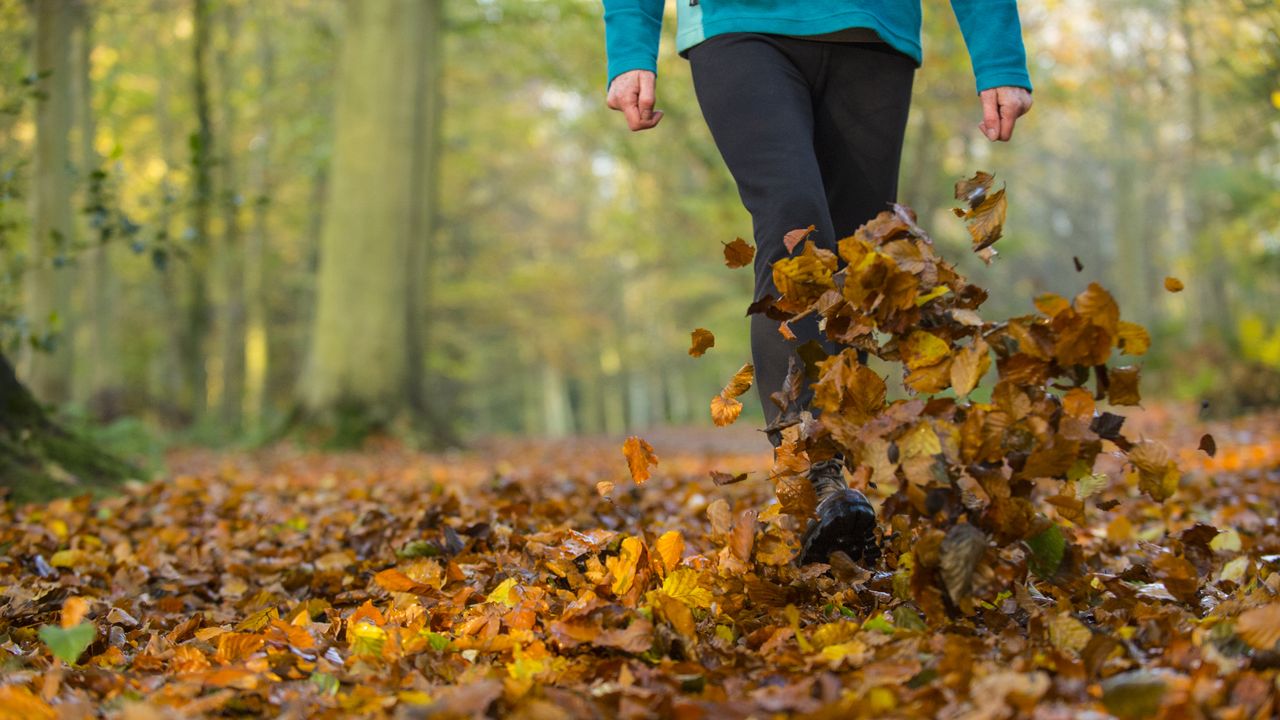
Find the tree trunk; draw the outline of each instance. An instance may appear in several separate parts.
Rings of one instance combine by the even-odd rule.
[[[190,142],[192,171],[195,178],[191,202],[193,236],[187,244],[191,252],[186,261],[186,322],[183,328],[182,363],[186,381],[186,406],[194,417],[199,418],[204,414],[208,394],[206,364],[206,347],[210,323],[210,313],[207,284],[210,249],[210,224],[213,199],[213,135],[210,104],[207,60],[211,33],[211,20],[208,0],[193,0],[194,69],[192,91],[198,127]]]
[[[34,66],[39,77],[36,86],[36,134],[32,188],[30,193],[31,215],[30,264],[26,279],[26,309],[36,336],[45,342],[44,352],[26,346],[22,359],[24,374],[36,396],[45,402],[63,402],[69,399],[72,370],[71,339],[67,330],[73,274],[66,262],[74,231],[74,216],[72,206],[73,178],[70,171],[71,79],[73,72],[70,51],[74,21],[72,4],[63,0],[37,0],[32,5],[35,16]]]
[[[0,353],[0,487],[7,489],[10,497],[19,502],[46,500],[53,497],[110,489],[126,479],[140,477],[139,471],[88,442],[69,433],[48,420],[33,396],[18,380],[7,358]]]
[[[383,2],[348,2],[345,35],[338,67],[334,149],[321,243],[316,315],[312,332],[309,370],[300,393],[301,410],[308,423],[330,428],[344,427],[357,436],[414,413],[415,375],[422,373],[421,355],[411,346],[414,303],[415,245],[425,241],[419,207],[422,200],[422,168],[424,103],[430,91],[421,54],[424,44],[434,43],[439,31],[431,3],[414,0],[387,0]]]
[[[224,430],[233,435],[240,431],[245,390],[245,320],[243,260],[235,138],[238,118],[235,103],[231,96],[237,80],[232,59],[240,23],[234,6],[228,3],[223,6],[225,37],[217,55],[221,117],[220,195],[223,214],[223,231],[218,250],[216,267],[220,301],[218,324],[218,415]]]
[[[244,416],[249,433],[261,431],[270,354],[267,331],[267,308],[264,277],[267,254],[269,210],[272,190],[270,167],[273,116],[271,106],[275,84],[275,56],[271,33],[272,28],[266,17],[266,9],[259,4],[258,61],[261,73],[258,108],[258,128],[251,148],[253,155],[253,223],[244,254],[244,303],[246,308]]]
[[[111,246],[90,229],[84,237],[88,246],[83,256],[83,265],[79,270],[84,286],[81,314],[85,319],[84,342],[77,348],[77,356],[87,358],[86,368],[78,374],[76,398],[78,402],[92,409],[95,415],[103,409],[99,404],[104,392],[121,385],[120,370],[112,317],[115,307],[115,281],[111,267]],[[100,160],[94,144],[96,129],[93,107],[92,62],[94,9],[87,0],[82,0],[76,4],[78,30],[74,47],[77,66],[75,94],[79,135],[81,180],[99,169]],[[87,193],[82,206],[87,207],[91,199]]]

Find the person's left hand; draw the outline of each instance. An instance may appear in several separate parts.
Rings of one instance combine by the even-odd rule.
[[[983,120],[978,127],[990,141],[1007,141],[1011,138],[1016,120],[1030,110],[1032,106],[1031,94],[1027,89],[1013,86],[1004,86],[984,90],[980,94],[983,110]]]

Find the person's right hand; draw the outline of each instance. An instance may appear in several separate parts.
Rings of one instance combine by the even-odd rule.
[[[663,115],[662,110],[654,110],[656,79],[655,73],[647,70],[632,70],[623,73],[614,78],[608,90],[607,103],[609,108],[623,112],[631,131],[640,131],[655,127]]]

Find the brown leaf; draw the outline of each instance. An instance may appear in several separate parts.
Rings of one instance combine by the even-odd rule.
[[[987,537],[982,531],[967,523],[959,523],[949,530],[942,542],[939,567],[949,598],[967,614],[973,613],[973,578],[974,572],[986,549]]]
[[[651,477],[650,468],[660,462],[651,445],[637,436],[629,436],[625,442],[622,449],[627,461],[630,474],[637,485],[641,485]]]
[[[737,238],[729,243],[723,243],[725,263],[727,267],[736,269],[751,264],[755,254],[755,248],[741,238]]]
[[[1127,366],[1114,369],[1109,374],[1108,400],[1112,405],[1134,406],[1141,404],[1141,398],[1139,390],[1140,378],[1140,368],[1135,366]]]
[[[707,350],[714,346],[715,342],[715,337],[710,331],[704,328],[697,328],[691,332],[691,345],[687,353],[693,357],[700,357],[704,355]]]
[[[1198,449],[1204,452],[1210,457],[1214,457],[1217,451],[1216,442],[1212,435],[1205,433],[1200,439]]]
[[[721,486],[735,484],[746,480],[749,474],[745,472],[734,475],[721,471],[711,470],[710,475],[717,486]]]
[[[1167,291],[1172,293],[1176,293],[1180,292],[1184,289],[1184,285],[1182,281],[1174,277],[1169,276],[1164,279],[1164,286]]]
[[[745,563],[750,562],[755,536],[757,512],[751,508],[742,512],[735,523],[730,540],[730,547],[735,557]]]

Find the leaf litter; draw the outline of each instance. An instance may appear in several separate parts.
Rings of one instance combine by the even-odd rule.
[[[986,294],[942,261],[908,209],[897,206],[841,242],[836,254],[799,237],[800,252],[774,265],[784,294],[767,305],[779,320],[816,313],[828,335],[852,349],[828,358],[810,351],[776,400],[784,442],[766,482],[742,471],[768,465],[758,433],[745,429],[651,432],[648,439],[629,438],[620,461],[616,441],[504,442],[465,455],[422,455],[386,443],[355,454],[323,455],[281,447],[246,456],[192,452],[173,458],[176,476],[106,499],[77,498],[3,510],[0,539],[0,648],[6,653],[0,712],[5,717],[206,715],[616,717],[742,718],[778,714],[824,717],[1073,718],[1089,712],[1127,717],[1266,717],[1275,714],[1280,635],[1280,415],[1205,427],[1185,408],[1150,403],[1123,416],[1139,399],[1138,372],[1108,366],[1120,354],[1142,356],[1150,342],[1100,286],[1090,285],[1074,298],[1040,297],[1034,314],[993,323],[977,314]],[[809,463],[839,453],[881,510],[886,558],[868,569],[837,553],[826,563],[797,567],[792,560],[813,505],[802,476]],[[976,253],[999,238],[1006,200],[981,174],[965,186]],[[910,397],[890,399],[883,378],[857,360],[856,349],[899,366]],[[751,383],[746,365],[719,394],[722,418]],[[817,415],[795,404],[802,373],[814,377]],[[735,240],[730,266],[749,263],[750,247]]]

